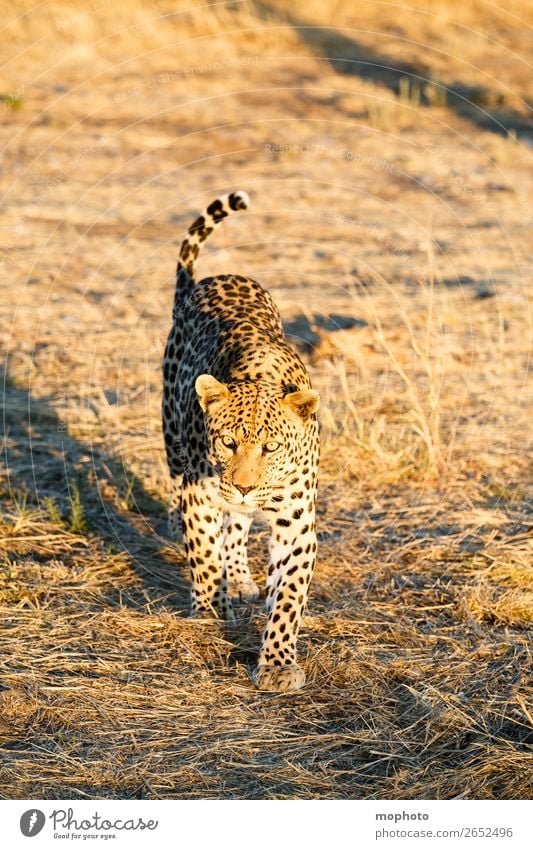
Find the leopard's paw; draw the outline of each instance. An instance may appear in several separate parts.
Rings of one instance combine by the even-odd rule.
[[[259,664],[254,672],[253,679],[255,684],[259,690],[271,692],[288,692],[298,690],[304,686],[306,679],[305,673],[301,667],[296,664],[292,664],[284,666],[278,666]]]
[[[252,602],[258,600],[260,596],[260,589],[251,577],[251,578],[232,581],[229,583],[228,590],[230,598],[234,601],[239,602]]]
[[[232,623],[236,623],[236,617],[230,600],[228,606],[219,614],[221,619],[227,622]]]

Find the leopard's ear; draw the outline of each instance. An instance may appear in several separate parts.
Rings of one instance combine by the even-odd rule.
[[[205,412],[211,403],[225,400],[229,395],[229,391],[227,387],[211,375],[207,374],[203,374],[196,379],[195,388],[201,408]]]
[[[319,393],[311,389],[304,389],[289,394],[284,397],[282,402],[295,412],[304,422],[319,408]]]

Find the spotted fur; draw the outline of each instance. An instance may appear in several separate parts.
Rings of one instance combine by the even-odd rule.
[[[305,674],[296,662],[296,642],[316,558],[315,509],[319,444],[317,419],[318,395],[311,387],[306,368],[284,338],[280,315],[270,295],[254,280],[238,275],[225,275],[194,281],[194,263],[201,244],[230,212],[247,207],[248,198],[242,191],[216,199],[190,228],[180,250],[173,321],[164,356],[163,428],[172,488],[169,516],[170,531],[177,535],[181,524],[192,579],[191,598],[192,615],[233,620],[233,601],[255,600],[260,594],[247,566],[246,541],[253,516],[261,514],[271,527],[266,588],[267,623],[253,679],[259,689],[279,692],[299,689],[305,682]]]

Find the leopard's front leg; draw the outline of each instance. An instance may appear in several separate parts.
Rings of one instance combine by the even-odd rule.
[[[270,561],[267,580],[267,608],[269,615],[253,680],[261,691],[283,692],[300,689],[305,683],[305,673],[296,662],[296,642],[305,606],[316,557],[316,543],[314,505],[310,502],[303,507],[296,508],[293,502],[269,517],[272,533],[270,543]]]
[[[213,504],[199,481],[184,480],[181,503],[184,539],[192,579],[191,600],[191,616],[208,616],[233,621],[234,617],[231,601],[228,594],[228,588],[224,565],[223,544],[223,514],[221,509]]]

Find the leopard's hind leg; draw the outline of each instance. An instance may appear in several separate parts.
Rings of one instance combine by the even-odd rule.
[[[168,521],[167,526],[168,536],[176,542],[183,542],[182,518],[181,503],[183,480],[183,474],[173,476],[171,472],[168,512]]]
[[[229,595],[232,600],[239,601],[253,601],[259,598],[260,590],[251,577],[247,561],[247,542],[249,529],[252,522],[252,517],[244,514],[227,512],[224,518],[224,562]]]
[[[168,517],[168,532],[170,537],[181,542],[182,537],[181,518],[181,494],[184,468],[182,447],[178,435],[178,425],[175,395],[176,376],[184,345],[184,335],[181,316],[178,316],[168,336],[163,362],[163,389],[162,422],[167,461],[170,475],[170,485]]]

